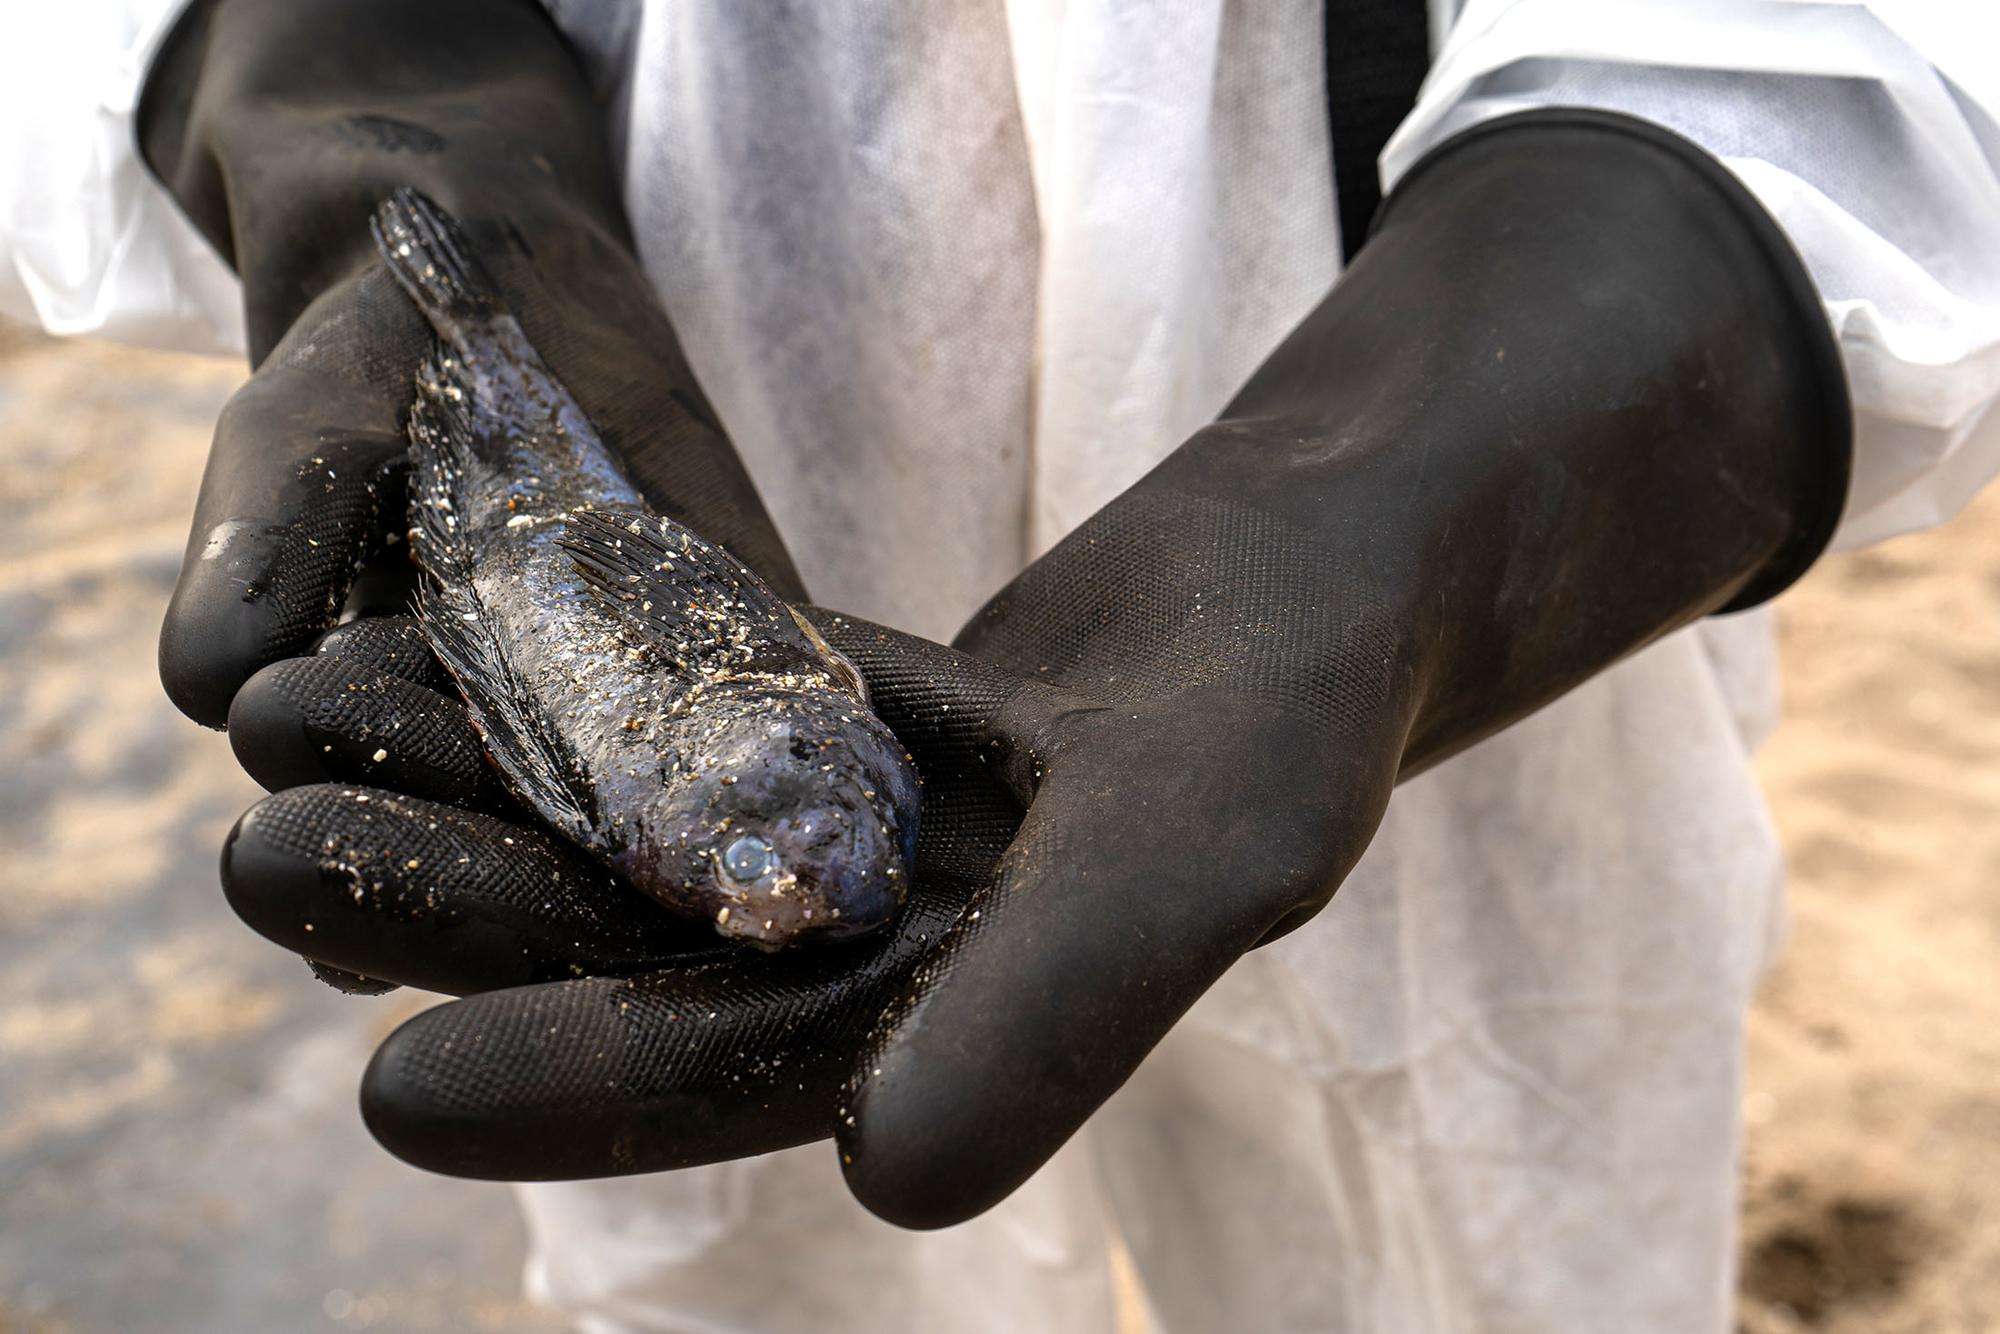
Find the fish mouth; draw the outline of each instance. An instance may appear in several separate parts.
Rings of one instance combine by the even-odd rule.
[[[884,911],[857,914],[832,902],[788,871],[779,871],[750,886],[734,886],[714,914],[714,926],[721,936],[767,950],[776,950],[795,943],[843,940],[873,932],[888,921],[896,906],[892,900]]]
[[[766,950],[855,939],[881,928],[895,916],[911,883],[911,839],[882,816],[865,823],[846,812],[816,809],[768,818],[738,810],[698,831],[696,838],[661,838],[645,832],[605,859],[627,884],[683,916],[706,921],[721,938]]]
[[[797,941],[824,942],[863,936],[885,924],[897,911],[908,876],[900,844],[876,839],[848,812],[816,808],[768,822],[747,821],[702,850],[713,925],[722,937],[773,950]]]

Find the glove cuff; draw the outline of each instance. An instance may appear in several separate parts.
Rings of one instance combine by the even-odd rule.
[[[141,159],[242,279],[252,361],[259,362],[315,297],[373,260],[366,223],[376,204],[399,186],[415,186],[437,197],[467,222],[505,222],[526,238],[589,227],[629,255],[633,250],[598,106],[579,62],[544,10],[527,0],[290,0],[195,0],[175,22],[148,71],[135,119]]]
[[[1543,108],[1489,119],[1440,143],[1409,169],[1375,213],[1369,236],[1381,230],[1402,203],[1471,158],[1497,146],[1519,152],[1523,137],[1582,131],[1622,137],[1642,152],[1673,160],[1688,179],[1687,197],[1708,202],[1715,226],[1739,229],[1766,263],[1775,301],[1741,307],[1744,320],[1760,319],[1769,327],[1773,344],[1790,352],[1792,371],[1809,390],[1795,400],[1811,405],[1804,419],[1772,427],[1797,433],[1812,455],[1798,471],[1798,487],[1790,509],[1795,521],[1791,534],[1750,579],[1716,614],[1745,610],[1768,601],[1796,581],[1827,548],[1843,514],[1852,472],[1853,414],[1844,367],[1818,291],[1804,263],[1777,222],[1740,181],[1706,150],[1663,126],[1622,114],[1586,108]]]

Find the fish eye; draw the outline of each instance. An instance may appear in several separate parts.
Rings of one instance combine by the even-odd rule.
[[[761,838],[746,834],[732,841],[724,851],[721,858],[723,869],[731,878],[741,882],[755,881],[772,869],[776,859],[771,845]]]

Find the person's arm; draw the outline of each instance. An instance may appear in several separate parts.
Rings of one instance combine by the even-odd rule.
[[[1799,262],[1756,203],[1695,147],[1643,123],[1585,113],[1499,123],[1444,146],[1388,200],[1378,232],[1312,315],[1275,351],[1225,415],[1013,581],[959,638],[970,659],[836,618],[822,628],[867,673],[877,705],[915,752],[928,786],[912,910],[880,940],[841,954],[722,961],[631,976],[507,988],[520,957],[561,949],[559,920],[487,961],[459,958],[454,990],[496,989],[418,1016],[384,1044],[364,1084],[364,1109],[378,1138],[417,1164],[472,1175],[536,1178],[656,1170],[834,1134],[856,1195],[883,1216],[915,1227],[952,1223],[998,1201],[1061,1144],[1233,960],[1322,909],[1362,851],[1397,780],[1507,725],[1639,646],[1705,613],[1770,595],[1811,562],[1840,513],[1849,450],[1846,392],[1830,335]],[[233,903],[267,935],[301,949],[340,922],[341,966],[394,980],[422,974],[436,923],[345,902],[314,849],[367,846],[388,877],[425,828],[469,818],[408,801],[389,819],[316,788],[278,795],[244,818],[224,866]],[[449,902],[455,920],[516,920],[469,889]],[[500,885],[505,858],[481,862]]]
[[[657,504],[728,546],[783,588],[797,591],[797,577],[735,454],[682,358],[671,326],[634,255],[598,101],[548,14],[529,0],[290,0],[202,0],[184,13],[153,63],[137,118],[143,155],[181,207],[240,275],[254,376],[224,410],[202,487],[187,555],[162,633],[160,669],[171,698],[197,721],[220,726],[244,682],[262,667],[306,650],[339,616],[357,570],[402,523],[398,486],[406,448],[400,425],[430,332],[372,255],[367,221],[376,204],[398,185],[423,188],[464,220],[532,339]]]

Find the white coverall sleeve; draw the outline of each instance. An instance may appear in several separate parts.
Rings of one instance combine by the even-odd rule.
[[[150,175],[138,155],[133,119],[149,62],[185,0],[92,0],[88,3],[25,4],[9,16],[0,50],[0,315],[60,334],[83,334],[186,351],[240,353],[245,349],[238,283],[224,262]]]
[[[1788,233],[1817,284],[1849,376],[1856,416],[1854,483],[1835,547],[1854,547],[1947,520],[2000,468],[2000,159],[2000,6],[1937,0],[1814,3],[1803,0],[1703,0],[1687,3],[1586,0],[1470,0],[1457,15],[1412,113],[1382,153],[1385,190],[1437,143],[1480,120],[1538,106],[1581,106],[1620,111],[1669,127],[1711,151],[1749,188]]]

